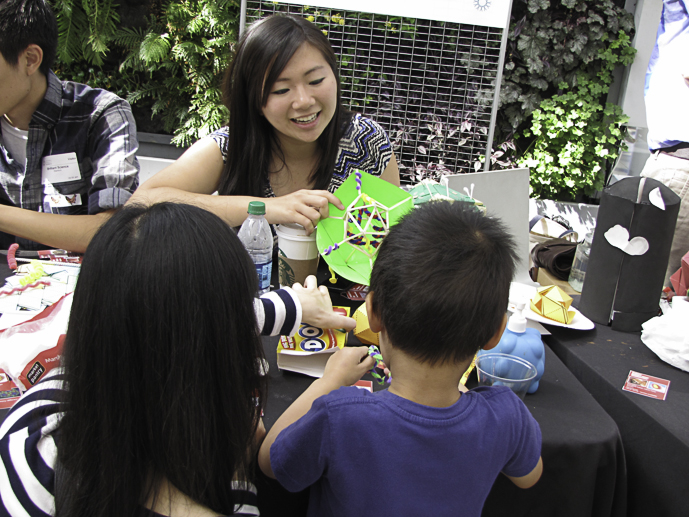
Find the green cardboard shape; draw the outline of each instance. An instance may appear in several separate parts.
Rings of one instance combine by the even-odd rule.
[[[344,243],[338,248],[326,254],[326,249],[347,239],[347,209],[358,197],[356,174],[352,173],[334,193],[343,203],[345,210],[341,210],[329,203],[329,217],[318,222],[317,245],[322,257],[337,274],[349,280],[365,285],[370,284],[370,275],[377,250],[370,246],[357,245]],[[379,209],[384,217],[386,211],[388,228],[396,224],[403,215],[413,208],[412,198],[410,194],[384,180],[361,171],[356,171],[361,173],[361,192],[390,210]],[[353,207],[352,215],[359,216],[359,208],[371,203],[360,198]],[[381,241],[376,236],[381,235],[381,231],[375,231],[373,235],[368,236],[371,241]],[[367,216],[361,213],[364,228]]]
[[[423,180],[408,192],[412,196],[414,207],[437,199],[444,200],[459,201],[476,207],[485,214],[486,210],[484,204],[480,201],[456,191],[433,180]]]

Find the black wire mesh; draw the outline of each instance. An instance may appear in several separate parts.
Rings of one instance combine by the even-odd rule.
[[[455,23],[313,7],[262,0],[247,0],[247,23],[274,13],[288,13],[306,17],[325,32],[339,58],[343,100],[351,109],[374,119],[384,127],[390,136],[400,168],[403,183],[415,183],[425,178],[437,179],[444,174],[476,171],[475,165],[486,149],[503,29]]]

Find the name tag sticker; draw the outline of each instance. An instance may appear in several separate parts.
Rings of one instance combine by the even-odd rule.
[[[61,208],[82,205],[81,195],[79,194],[64,195],[58,194],[45,195],[45,200],[48,201],[50,208]]]
[[[80,180],[81,176],[76,153],[72,152],[44,157],[42,163],[42,183],[45,184],[46,182],[57,183]]]

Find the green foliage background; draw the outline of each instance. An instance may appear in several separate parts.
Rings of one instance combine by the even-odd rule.
[[[635,51],[628,44],[633,34],[633,17],[622,8],[623,0],[513,0],[508,50],[500,96],[501,105],[491,159],[494,168],[528,165],[531,169],[532,196],[571,199],[594,195],[602,186],[623,143],[620,127],[626,120],[619,107],[605,104],[614,66],[630,64]],[[112,0],[49,0],[57,14],[60,36],[56,72],[61,77],[112,90],[132,104],[140,131],[173,133],[176,145],[188,145],[222,125],[228,114],[221,101],[221,85],[224,68],[238,34],[239,0],[120,0],[118,5]],[[343,77],[346,81],[347,55],[343,56]]]
[[[201,0],[149,1],[144,4],[143,14],[125,23],[120,23],[121,14],[130,10],[130,5],[115,5],[109,0],[53,0],[60,31],[57,71],[59,76],[111,90],[126,99],[132,104],[140,131],[161,132],[175,135],[172,142],[185,147],[221,126],[229,114],[222,103],[221,84],[225,67],[238,34],[239,4],[233,0]],[[101,4],[101,9],[88,11],[99,16],[91,23],[87,15],[88,3]],[[100,31],[99,26],[108,28],[96,37],[92,34]]]
[[[530,166],[532,196],[566,200],[586,200],[602,187],[624,144],[620,126],[628,120],[619,107],[605,102],[613,80],[612,73],[616,66],[630,64],[636,51],[629,45],[634,29],[633,16],[622,8],[623,3],[610,0],[513,0],[509,45],[501,91],[501,105],[496,138],[500,160],[509,165]],[[514,150],[505,149],[505,142],[514,142]]]

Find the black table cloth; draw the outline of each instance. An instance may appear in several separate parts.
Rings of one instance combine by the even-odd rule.
[[[642,343],[639,333],[621,333],[600,324],[594,330],[586,332],[575,331],[551,326],[552,335],[544,340],[615,421],[621,434],[626,457],[628,490],[627,511],[629,516],[689,516],[689,374],[662,361]],[[671,381],[665,402],[621,390],[631,369],[632,370]]]
[[[540,481],[532,489],[522,490],[500,474],[484,507],[484,516],[608,516],[624,516],[626,496],[625,461],[619,433],[614,422],[550,349],[546,348],[545,372],[537,392],[526,396],[525,403],[540,425],[543,437],[542,455],[544,463],[544,471]],[[265,427],[269,429],[286,408],[309,386],[313,379],[296,373],[279,371],[276,362],[277,337],[263,339],[267,359],[269,363],[269,389],[264,418]],[[377,473],[373,463],[370,474],[372,479],[382,479],[383,473]],[[374,382],[374,390],[385,389]],[[368,373],[363,379],[373,380]],[[468,470],[472,466],[457,466]],[[475,383],[475,379],[470,379],[469,386]]]
[[[545,373],[537,393],[526,396],[525,403],[542,428],[544,471],[540,481],[532,489],[520,490],[502,475],[498,477],[484,508],[484,516],[622,516],[626,515],[626,491],[625,456],[616,424],[550,349],[546,347]],[[277,338],[263,338],[264,347],[269,364],[269,390],[265,408],[264,423],[269,430],[281,413],[299,396],[314,379],[308,377],[278,370],[276,360]],[[264,500],[261,509],[265,516],[295,514],[290,511],[304,506],[307,494],[289,495],[273,482],[259,476],[259,497]],[[6,264],[0,263],[0,274],[3,278],[11,274]],[[348,305],[347,301],[333,293],[336,305]],[[372,464],[370,480],[381,479]],[[7,411],[0,411],[1,423]],[[374,382],[374,389],[383,389]],[[670,395],[677,387],[673,383]],[[470,378],[470,387],[476,379]],[[373,380],[368,374],[365,379]],[[323,277],[319,283],[326,283]]]

